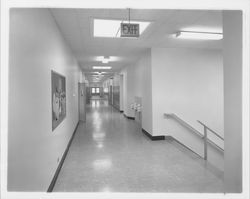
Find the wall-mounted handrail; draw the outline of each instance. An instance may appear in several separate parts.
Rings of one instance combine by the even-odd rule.
[[[203,123],[201,121],[197,120],[198,124],[199,123],[205,127],[207,128],[205,129],[207,129],[219,138],[224,141],[224,138],[222,137],[217,133],[213,130]]]
[[[189,124],[176,115],[177,114],[172,113],[166,114],[168,113],[164,113],[164,115],[167,119],[169,117],[173,118],[179,122],[183,125],[190,129],[191,131],[195,133],[199,136],[204,140],[204,159],[207,160],[207,143],[211,144],[218,148],[219,149],[224,152],[224,150],[219,146],[211,140],[208,138],[207,134],[207,130],[208,130],[218,137],[224,141],[224,138],[223,138],[217,133],[211,129],[206,125],[198,120],[197,120],[202,126],[203,124],[204,130],[204,134],[201,133]]]
[[[202,134],[197,130],[185,121],[183,120],[175,114],[173,113],[169,113],[171,114],[164,113],[164,116],[167,117],[171,117],[175,119],[180,122],[180,123],[188,128],[192,131],[194,132],[201,137],[203,137],[203,134]]]

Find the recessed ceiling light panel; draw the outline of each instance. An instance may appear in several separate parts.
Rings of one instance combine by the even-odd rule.
[[[97,56],[95,59],[95,61],[99,61],[103,63],[114,62],[114,61],[118,61],[121,59],[119,57],[115,56]]]
[[[93,69],[108,70],[112,68],[113,67],[109,66],[93,66]]]

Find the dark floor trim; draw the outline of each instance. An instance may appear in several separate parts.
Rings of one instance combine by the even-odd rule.
[[[165,136],[153,136],[144,129],[142,129],[142,132],[149,138],[153,141],[160,140],[169,140],[177,142],[179,144],[185,148],[198,156],[203,159],[203,157],[197,153],[187,146],[185,145],[181,142],[176,139],[172,136],[169,135]]]
[[[127,119],[134,120],[135,120],[135,117],[131,117],[124,114],[124,115]]]
[[[52,180],[47,191],[48,192],[52,192],[56,182],[61,169],[65,159],[69,150],[71,144],[76,132],[77,128],[79,124],[79,122],[78,122],[71,137],[69,142],[68,143],[66,150],[65,150],[63,155],[59,164]]]
[[[149,138],[153,141],[161,140],[165,140],[165,136],[153,136],[145,130],[143,129],[142,128],[142,132]]]
[[[175,141],[176,142],[182,146],[187,149],[201,158],[204,159],[202,156],[197,153],[187,146],[173,137],[174,136],[167,136],[167,138],[166,139]]]

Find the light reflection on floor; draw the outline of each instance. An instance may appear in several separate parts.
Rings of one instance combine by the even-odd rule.
[[[93,162],[93,166],[96,171],[101,172],[104,170],[111,169],[112,167],[112,160],[109,158],[105,158],[103,159],[97,159]]]
[[[94,134],[93,132],[93,137],[94,141],[103,141],[106,135],[105,133],[101,132],[95,132]]]
[[[102,149],[104,147],[103,143],[98,141],[96,146],[98,147],[96,148]]]
[[[89,100],[91,101],[91,105],[93,108],[97,108],[100,107],[100,100]]]
[[[126,119],[119,111],[109,106],[107,101],[103,100],[91,100],[90,104],[87,108],[88,113],[86,119],[86,123],[80,123],[75,136],[56,183],[53,191],[102,192],[223,192],[223,179],[219,177],[222,174],[212,169],[201,159],[175,142],[166,140],[160,141],[152,141],[143,135],[139,127],[134,121]]]

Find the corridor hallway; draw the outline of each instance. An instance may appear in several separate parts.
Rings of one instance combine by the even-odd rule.
[[[206,164],[202,159],[174,141],[169,140],[151,141],[147,136],[142,133],[139,125],[134,120],[130,120],[117,110],[110,106],[106,100],[91,100],[87,108],[86,123],[80,122],[66,158],[63,165],[54,188],[53,192],[154,192],[224,192],[223,183],[223,173],[221,173],[210,165]]]

